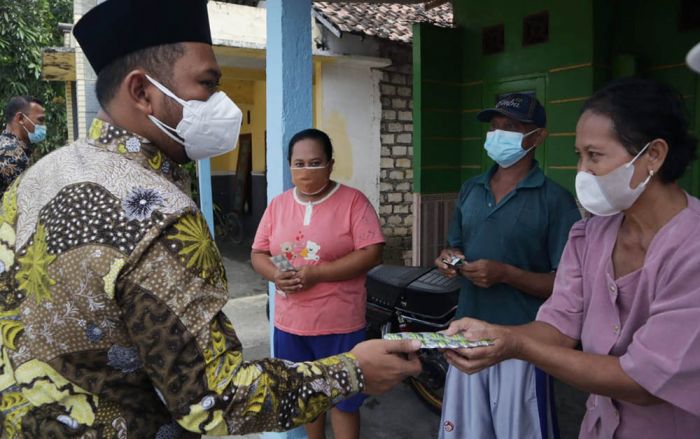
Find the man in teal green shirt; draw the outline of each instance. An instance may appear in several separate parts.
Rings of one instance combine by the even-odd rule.
[[[486,173],[466,181],[460,191],[448,237],[449,248],[444,250],[435,263],[445,276],[463,276],[457,317],[469,316],[497,324],[523,324],[534,320],[539,306],[551,295],[557,266],[567,240],[569,229],[581,217],[575,201],[569,192],[545,176],[534,157],[536,148],[542,144],[547,135],[545,110],[535,98],[526,94],[509,94],[500,99],[494,108],[484,110],[477,115],[478,120],[491,124],[484,147],[496,164]],[[544,438],[557,437],[549,377],[529,364],[516,359],[470,376],[450,367],[447,379],[440,438]]]

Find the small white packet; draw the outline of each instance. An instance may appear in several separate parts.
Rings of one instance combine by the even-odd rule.
[[[296,271],[296,269],[287,258],[283,255],[278,255],[270,257],[271,262],[274,264],[276,268],[283,272],[288,271]]]

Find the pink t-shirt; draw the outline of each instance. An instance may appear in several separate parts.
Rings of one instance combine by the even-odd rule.
[[[618,357],[622,368],[634,381],[665,402],[648,406],[641,406],[598,395],[590,395],[587,404],[587,411],[580,430],[580,438],[682,438],[699,437],[700,431],[700,272],[700,201],[688,195],[688,207],[680,212],[658,231],[648,248],[643,268],[616,279],[613,271],[612,254],[623,215],[590,218],[574,225],[557,271],[553,294],[540,309],[537,320],[550,324],[569,337],[580,340],[585,352]]]
[[[289,190],[273,199],[265,211],[257,231],[252,248],[261,251],[268,251],[273,256],[282,254],[296,267],[321,264],[339,259],[356,250],[384,241],[377,215],[369,201],[360,191],[339,184],[323,199],[310,204],[297,199],[294,189]],[[345,281],[320,283],[305,291],[287,295],[277,294],[275,301],[275,326],[283,331],[299,335],[316,335],[349,333],[363,328],[365,324],[366,293],[365,284],[366,275]]]

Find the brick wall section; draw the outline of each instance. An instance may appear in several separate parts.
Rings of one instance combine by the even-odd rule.
[[[388,49],[385,57],[392,59],[393,64],[383,70],[383,75],[380,85],[382,112],[381,129],[380,198],[379,216],[386,242],[384,257],[384,264],[411,264],[413,213],[413,178],[412,159],[413,155],[412,138],[413,133],[412,114],[412,69],[410,47],[395,46]]]

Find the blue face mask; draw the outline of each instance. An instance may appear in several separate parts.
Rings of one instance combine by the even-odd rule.
[[[35,125],[35,129],[33,133],[28,133],[29,142],[33,144],[39,143],[45,140],[47,135],[47,129],[46,125]]]
[[[495,130],[487,132],[486,140],[484,146],[490,158],[496,162],[503,168],[507,168],[513,165],[519,161],[530,151],[534,148],[534,146],[526,150],[522,148],[522,140],[527,136],[539,130],[540,127],[525,134],[515,132],[500,130]]]
[[[34,126],[34,132],[29,132],[26,127],[23,127],[27,133],[30,143],[34,144],[39,143],[45,140],[47,135],[47,129],[46,125],[38,125],[33,122],[30,118],[22,113],[29,122]]]

